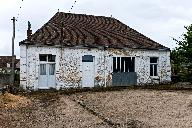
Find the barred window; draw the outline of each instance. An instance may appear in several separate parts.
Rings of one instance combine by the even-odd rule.
[[[113,72],[135,72],[135,57],[113,57]]]

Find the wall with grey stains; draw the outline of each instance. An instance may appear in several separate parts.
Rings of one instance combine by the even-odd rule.
[[[143,50],[121,49],[115,49],[109,48],[105,50],[101,48],[100,49],[92,48],[64,48],[52,46],[46,46],[42,47],[21,45],[20,48],[20,83],[23,88],[27,89],[38,90],[39,66],[39,54],[49,54],[56,55],[56,69],[55,73],[56,79],[56,84],[55,88],[58,89],[73,87],[82,87],[82,55],[90,55],[94,56],[94,62],[95,66],[94,73],[94,86],[112,86],[112,75],[113,69],[112,64],[112,57],[135,57],[135,70],[137,73],[137,81],[138,85],[143,84],[155,83],[170,82],[171,80],[170,54],[170,51],[160,50]],[[158,62],[158,76],[155,78],[150,76],[150,57],[159,57]]]

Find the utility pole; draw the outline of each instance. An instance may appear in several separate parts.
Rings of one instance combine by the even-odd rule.
[[[13,19],[11,19],[13,22],[13,30],[12,43],[12,65],[11,76],[11,80],[12,86],[14,84],[15,72],[15,60],[14,51],[14,47],[15,33],[15,22],[16,20],[14,16]]]

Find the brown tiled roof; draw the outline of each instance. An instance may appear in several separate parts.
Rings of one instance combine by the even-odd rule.
[[[78,45],[90,47],[105,46],[115,48],[136,48],[159,49],[166,48],[166,47],[152,40],[140,33],[126,25],[114,18],[101,16],[97,16],[80,14],[75,14],[60,12],[58,12],[43,26],[34,33],[28,41],[32,44],[47,45],[55,45],[70,46],[68,47],[74,46],[78,46]],[[26,40],[23,41],[19,44],[25,43]]]
[[[12,56],[0,56],[0,68],[7,68],[7,64],[11,64],[12,62]],[[15,63],[16,65],[20,60],[15,58],[17,57],[15,56],[14,55]]]

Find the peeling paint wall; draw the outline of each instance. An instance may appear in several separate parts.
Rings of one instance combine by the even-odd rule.
[[[26,46],[25,45],[21,45],[20,48],[20,85],[25,89],[26,89],[27,83],[27,57]]]
[[[110,64],[111,57],[135,57],[135,71],[137,74],[137,81],[138,85],[153,83],[166,83],[171,81],[171,74],[170,55],[170,51],[158,50],[144,50],[122,49],[108,49],[107,52],[107,56],[108,60],[106,63],[108,68],[109,67],[112,65],[112,61]],[[150,74],[150,57],[158,57],[158,69],[157,67],[158,72],[158,76],[155,76],[151,77]],[[110,70],[106,70],[110,72],[108,74],[113,72]],[[109,84],[110,86],[111,84],[111,80],[110,80]],[[110,74],[110,78],[111,79],[112,76]]]
[[[137,73],[137,83],[140,84],[156,83],[169,82],[171,81],[170,53],[169,51],[149,50],[143,50],[121,49],[109,49],[105,50],[103,49],[71,48],[64,48],[49,46],[44,47],[30,46],[20,45],[21,54],[20,59],[21,64],[20,67],[20,83],[24,88],[29,89],[38,89],[39,77],[39,54],[49,54],[56,55],[56,68],[55,72],[56,82],[55,88],[58,89],[72,87],[82,87],[82,73],[83,69],[82,64],[82,56],[86,55],[90,55],[94,56],[94,86],[112,86],[112,76],[113,68],[112,57],[135,57],[135,70]],[[154,77],[150,77],[150,57],[158,57],[158,76]]]

